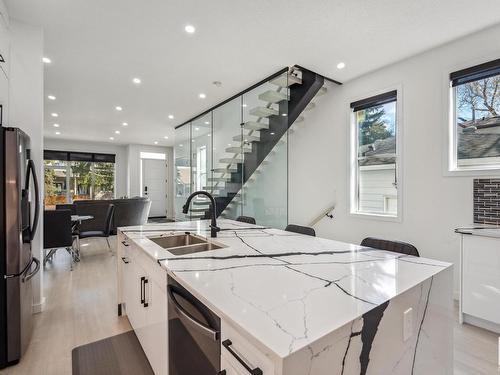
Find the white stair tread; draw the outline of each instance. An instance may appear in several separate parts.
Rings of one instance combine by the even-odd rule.
[[[267,129],[269,128],[269,124],[268,124],[261,122],[251,121],[247,121],[249,122],[244,122],[246,123],[242,126],[246,129],[254,130]]]
[[[249,114],[253,116],[260,117],[268,117],[274,115],[278,115],[279,111],[275,109],[271,108],[263,107],[257,107],[250,109]]]
[[[229,147],[225,149],[225,152],[230,153],[240,154],[243,153],[250,153],[252,152],[252,148],[246,147]]]
[[[239,135],[233,137],[232,139],[235,141],[241,142],[245,142],[249,143],[252,142],[256,142],[260,141],[260,134],[257,133],[257,136],[255,131],[252,135],[239,134]]]
[[[307,111],[313,109],[314,109],[316,105],[314,102],[311,102],[307,104],[305,109],[303,109]]]
[[[239,155],[232,158],[223,158],[219,160],[221,163],[234,164],[242,163],[243,162],[243,158]]]
[[[237,168],[233,167],[217,167],[219,168],[214,168],[212,171],[215,173],[230,173],[237,172]]]
[[[315,96],[320,96],[326,94],[328,90],[326,86],[322,86],[318,92],[317,92]]]
[[[269,82],[280,87],[286,87],[290,86],[294,84],[302,84],[302,79],[290,74],[286,75],[281,75],[275,78],[270,81]]]
[[[190,212],[194,213],[198,213],[205,212],[209,209],[202,207],[195,207],[197,208],[192,208],[191,207]]]
[[[230,174],[229,176],[221,177],[210,177],[209,176],[208,181],[225,182],[232,180]]]
[[[263,101],[270,103],[277,103],[286,100],[290,100],[289,94],[281,92],[278,92],[274,90],[269,90],[259,95],[258,98]]]

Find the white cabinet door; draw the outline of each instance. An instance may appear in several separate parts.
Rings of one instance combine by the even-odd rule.
[[[141,268],[135,263],[133,259],[128,259],[128,263],[123,265],[123,297],[125,304],[125,308],[127,316],[132,327],[137,329],[145,324],[145,313],[141,301],[141,272]]]
[[[146,310],[146,318],[147,324],[144,330],[144,346],[143,348],[156,375],[168,375],[168,320],[167,299],[165,287],[159,286],[156,282],[149,280],[148,285],[149,286],[146,298],[147,305]]]
[[[495,323],[500,324],[500,239],[470,235],[468,236],[463,236],[463,288],[462,295],[463,299],[462,304],[464,313]]]

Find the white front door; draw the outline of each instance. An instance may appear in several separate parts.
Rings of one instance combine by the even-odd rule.
[[[147,197],[152,201],[149,217],[166,217],[167,189],[167,170],[166,161],[164,160],[142,159],[142,196]]]

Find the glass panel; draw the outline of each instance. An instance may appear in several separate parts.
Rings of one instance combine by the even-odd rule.
[[[175,196],[174,200],[175,212],[175,216],[176,220],[186,220],[186,216],[182,212],[182,208],[185,203],[187,198],[191,193],[191,162],[190,158],[191,136],[191,128],[190,124],[188,124],[176,130],[176,138],[174,147],[175,167]]]
[[[70,189],[70,193],[73,201],[80,200],[85,200],[92,199],[92,187],[91,162],[79,161],[72,161],[71,164]]]
[[[355,112],[355,117],[357,130],[358,180],[357,192],[359,212],[397,215],[397,200],[396,137],[396,101],[382,105],[379,105]]]
[[[459,167],[486,165],[500,165],[500,75],[474,81],[460,85],[455,87],[455,104],[457,140],[457,163]]]
[[[93,194],[93,199],[114,199],[114,163],[104,162],[97,162],[92,164]]]
[[[58,160],[44,160],[44,189],[45,195],[44,199],[45,207],[50,209],[55,207],[56,204],[61,204],[68,203],[67,196],[67,162]]]
[[[210,113],[194,120],[191,125],[191,132],[192,136],[191,143],[192,186],[195,191],[203,190],[211,192],[212,174],[212,114]],[[200,219],[209,217],[209,211],[210,207],[209,202],[204,196],[197,196],[192,202],[190,215],[192,219]]]
[[[288,217],[288,141],[288,106],[289,90],[286,86],[287,78],[287,72],[283,75],[254,89],[243,96],[243,122],[249,126],[243,130],[244,164],[244,178],[242,215],[256,218],[257,224],[279,228],[283,228],[287,225]],[[281,87],[272,82],[284,82]]]
[[[241,148],[240,135],[241,137],[242,101],[240,96],[218,108],[213,111],[213,154],[214,166],[213,179],[210,185],[210,190],[216,198],[218,215],[222,215],[222,217],[234,219],[241,215],[241,203],[242,167],[243,158],[241,154]]]

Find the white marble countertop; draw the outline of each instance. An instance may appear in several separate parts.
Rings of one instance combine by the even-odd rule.
[[[500,226],[496,226],[483,224],[472,224],[455,228],[455,232],[462,234],[490,237],[500,238]]]
[[[382,251],[341,242],[260,227],[244,223],[220,219],[217,225],[222,228],[214,242],[228,246],[221,249],[176,257],[147,238],[151,236],[187,231],[204,236],[210,235],[207,221],[180,222],[121,228],[122,232],[154,259],[172,276],[221,317],[229,321],[240,328],[264,348],[280,358],[285,358],[361,316],[368,311],[432,277],[452,265],[443,262]]]

